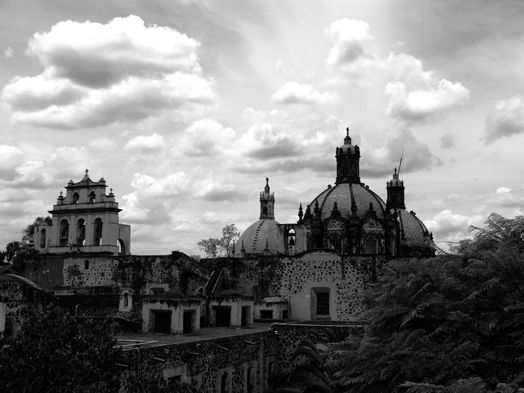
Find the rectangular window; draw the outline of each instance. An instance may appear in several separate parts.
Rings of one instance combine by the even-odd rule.
[[[317,292],[316,294],[317,302],[316,313],[317,315],[328,316],[329,314],[329,292]]]
[[[269,319],[269,320],[273,319],[273,310],[260,310],[260,318],[263,319]]]

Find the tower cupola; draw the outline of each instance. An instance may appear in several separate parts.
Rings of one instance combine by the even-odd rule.
[[[266,184],[263,191],[260,194],[260,219],[274,219],[274,205],[275,201],[274,194],[270,192],[269,180],[270,179],[266,178]]]
[[[402,180],[399,179],[399,173],[395,167],[393,176],[391,180],[386,182],[387,190],[387,196],[386,209],[405,209],[405,203],[404,192],[405,188]]]
[[[336,149],[337,173],[336,184],[347,183],[360,184],[359,169],[360,150],[358,146],[351,144],[351,138],[349,135],[349,128],[346,128],[347,134],[344,140],[344,144]]]

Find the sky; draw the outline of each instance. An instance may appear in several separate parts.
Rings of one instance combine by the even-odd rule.
[[[346,127],[361,150],[361,180],[386,200],[385,186],[404,151],[401,176],[406,187],[406,204],[431,230],[438,245],[446,249],[448,244],[470,236],[468,225],[481,225],[492,211],[510,218],[523,213],[524,111],[524,2],[517,0],[397,0],[328,1],[298,0],[258,1],[140,0],[0,0],[0,247],[21,237],[23,229],[37,217],[46,215],[69,180],[79,181],[87,168],[93,181],[104,177],[121,207],[120,222],[132,225],[132,254],[166,254],[176,250],[198,255],[197,242],[203,238],[220,236],[221,228],[233,222],[242,231],[259,218],[259,195],[268,176],[276,198],[275,215],[280,224],[296,222],[299,202],[305,206],[335,180],[335,147],[342,144]]]

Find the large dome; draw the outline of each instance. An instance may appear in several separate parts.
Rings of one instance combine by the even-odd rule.
[[[330,186],[314,199],[310,206],[312,212],[317,202],[321,212],[321,216],[322,220],[329,218],[336,201],[338,210],[344,218],[352,215],[352,200],[356,208],[356,213],[359,217],[363,217],[369,210],[371,204],[376,213],[378,218],[384,218],[385,204],[381,198],[366,186],[354,183],[339,183],[334,186]]]
[[[235,255],[240,255],[243,247],[246,254],[263,254],[269,251],[270,254],[280,253],[284,253],[285,250],[283,240],[283,236],[280,232],[279,223],[272,219],[260,219],[248,227],[242,234],[236,244],[235,251]]]

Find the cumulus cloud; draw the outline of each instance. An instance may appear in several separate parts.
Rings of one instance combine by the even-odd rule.
[[[462,84],[450,82],[444,78],[439,81],[431,80],[424,86],[419,89],[409,89],[406,83],[399,81],[389,82],[385,88],[385,94],[389,101],[386,112],[390,117],[398,118],[408,122],[422,121],[433,115],[443,112],[457,106],[463,105],[469,97],[469,91]]]
[[[9,59],[7,58],[12,58],[14,55],[14,51],[12,47],[9,46],[5,48],[3,54],[4,52],[4,58]]]
[[[349,20],[344,18],[333,23],[325,31],[328,37],[332,40],[333,44],[326,58],[326,62],[330,70],[350,79],[357,79],[362,82],[367,79],[381,81],[385,83],[384,93],[388,101],[386,112],[390,117],[410,123],[423,121],[434,115],[445,112],[465,104],[469,97],[469,90],[459,82],[452,82],[444,78],[437,77],[435,72],[424,69],[422,62],[418,59],[408,54],[403,53],[399,54],[391,53],[386,57],[380,56],[372,46],[373,38],[369,31],[369,26],[364,21]]]
[[[141,18],[134,16],[116,18],[105,24],[89,22],[80,23],[71,21],[60,22],[44,33],[36,33],[29,42],[26,53],[39,59],[44,68],[41,74],[31,77],[16,77],[2,90],[2,100],[11,107],[13,121],[46,127],[69,129],[100,126],[112,123],[138,120],[153,116],[166,109],[176,109],[192,104],[209,104],[214,98],[211,81],[203,76],[198,59],[199,42],[169,27],[146,26]]]
[[[134,173],[131,182],[132,192],[122,196],[125,204],[121,217],[131,223],[154,223],[159,224],[169,222],[174,205],[176,202],[174,199],[185,193],[189,192],[190,178],[185,171],[179,171],[163,177],[157,178],[141,173]]]
[[[13,179],[16,174],[15,170],[17,166],[21,164],[23,160],[23,152],[18,148],[14,146],[8,145],[0,145],[0,179],[9,180]]]
[[[241,147],[247,156],[262,159],[269,159],[281,157],[290,157],[298,154],[298,145],[293,136],[283,131],[276,129],[273,123],[266,122],[262,123],[257,123],[251,126],[242,136],[239,142],[239,147]]]
[[[380,177],[393,173],[393,168],[398,167],[400,158],[403,151],[402,172],[410,172],[419,170],[428,169],[441,164],[441,160],[431,153],[428,145],[418,140],[408,128],[397,128],[392,130],[386,135],[384,143],[378,146],[369,141],[364,140],[362,147],[362,155],[366,157],[361,163],[361,172],[363,176]]]
[[[318,104],[325,104],[337,100],[338,98],[336,94],[327,92],[321,92],[317,90],[312,86],[308,84],[302,84],[295,82],[288,82],[281,87],[278,91],[273,94],[272,99],[278,103],[287,104],[305,104],[309,105]]]
[[[124,146],[124,150],[144,152],[150,152],[152,153],[157,152],[163,148],[165,144],[163,136],[156,133],[152,133],[154,134],[144,136],[142,135],[137,136],[128,141]]]
[[[485,141],[487,145],[499,139],[518,134],[524,133],[524,100],[519,96],[515,96],[508,99],[499,101],[497,102],[493,111],[487,117],[485,131]]]
[[[434,216],[431,220],[424,221],[429,230],[433,232],[434,238],[437,242],[440,240],[445,240],[458,241],[470,237],[468,234],[467,229],[470,225],[478,225],[483,222],[484,217],[479,215],[472,216],[468,216],[455,213],[448,209],[445,209]]]
[[[177,150],[181,149],[186,156],[210,156],[222,154],[227,147],[231,146],[234,142],[237,134],[235,130],[229,127],[223,125],[215,119],[199,119],[186,128],[180,139],[180,143],[176,147]]]
[[[333,70],[341,70],[349,74],[358,73],[362,72],[365,68],[372,67],[375,62],[375,55],[368,46],[373,39],[369,31],[370,29],[368,24],[362,21],[344,18],[334,22],[324,31],[326,35],[331,40],[333,45],[330,50],[326,59],[327,66]]]
[[[245,193],[239,190],[236,185],[230,184],[223,182],[218,182],[211,179],[208,179],[201,183],[202,185],[195,195],[203,198],[205,200],[214,202],[225,201],[232,201],[241,199],[245,197]]]

